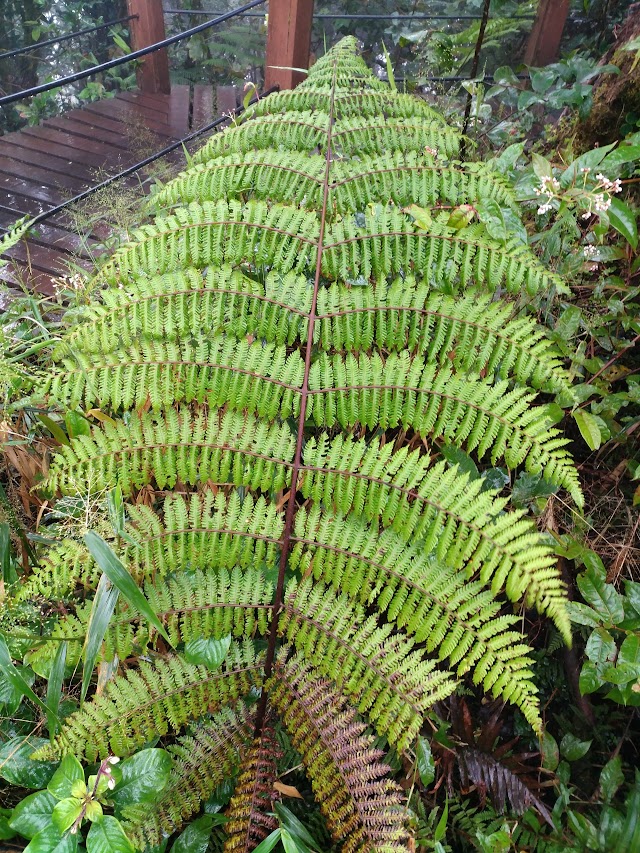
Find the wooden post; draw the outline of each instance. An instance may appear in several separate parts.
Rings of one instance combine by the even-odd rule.
[[[162,0],[127,0],[128,14],[138,16],[129,22],[133,50],[137,50],[166,39],[162,4]],[[146,93],[170,93],[170,83],[167,51],[165,47],[142,58],[140,66],[137,71],[137,80],[140,91]]]
[[[557,57],[562,36],[569,10],[570,0],[540,0],[537,15],[525,49],[524,60],[525,64],[537,67],[546,65],[554,61]]]
[[[270,0],[269,4],[265,78],[265,89],[278,84],[281,89],[291,89],[307,77],[303,72],[292,70],[296,68],[307,69],[309,65],[312,19],[313,15],[313,0]]]

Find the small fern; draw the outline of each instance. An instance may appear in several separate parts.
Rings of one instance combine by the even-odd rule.
[[[582,503],[577,474],[547,406],[535,404],[537,392],[561,391],[570,384],[559,354],[541,330],[500,294],[541,291],[559,284],[523,244],[492,239],[481,222],[455,228],[450,209],[485,200],[513,208],[512,194],[499,175],[481,165],[457,162],[460,136],[424,102],[391,91],[369,72],[348,38],[318,61],[300,88],[259,100],[242,123],[210,139],[185,172],[151,199],[162,215],[146,225],[97,272],[100,300],[74,316],[52,354],[54,366],[40,381],[40,396],[50,407],[100,409],[109,417],[56,452],[47,481],[50,493],[119,487],[128,500],[126,536],[113,543],[179,651],[170,655],[145,620],[121,602],[104,639],[103,658],[139,659],[67,720],[58,738],[41,755],[75,751],[91,761],[108,753],[127,755],[155,736],[173,740],[174,772],[153,813],[127,806],[127,832],[139,847],[179,828],[225,778],[239,778],[229,809],[225,851],[252,850],[271,829],[275,748],[269,722],[278,715],[299,753],[332,836],[345,852],[407,849],[402,800],[372,744],[367,725],[401,751],[413,742],[428,709],[467,675],[486,692],[515,704],[537,731],[541,725],[530,652],[510,603],[536,607],[570,640],[564,588],[552,552],[523,513],[440,457],[443,444],[463,448],[478,459],[538,473]],[[70,540],[53,549],[29,589],[69,599],[77,588],[93,589],[98,571],[82,546]],[[68,639],[70,661],[79,659],[90,601],[60,620],[31,655],[50,662],[61,639]],[[219,671],[184,662],[182,644],[205,637],[230,637],[230,651]],[[429,217],[413,217],[412,204],[425,206]]]

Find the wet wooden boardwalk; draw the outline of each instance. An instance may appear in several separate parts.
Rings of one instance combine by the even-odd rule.
[[[0,236],[19,218],[47,210],[132,165],[210,121],[214,112],[214,96],[210,87],[197,86],[190,92],[189,87],[175,85],[169,95],[128,92],[72,110],[60,116],[0,137]],[[11,286],[50,291],[56,278],[73,270],[75,264],[90,268],[92,258],[108,234],[109,226],[95,209],[96,196],[88,223],[83,224],[84,233],[78,233],[78,218],[68,211],[61,212],[37,227],[36,231],[7,252],[8,264],[0,262],[0,279]],[[111,199],[123,186],[138,187],[145,173],[141,172],[111,186]],[[217,103],[221,112],[230,109],[229,103]],[[174,158],[183,163],[182,153],[177,151]]]

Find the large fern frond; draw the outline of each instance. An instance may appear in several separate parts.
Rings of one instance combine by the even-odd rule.
[[[388,780],[386,767],[380,763],[381,753],[371,747],[372,737],[365,735],[366,727],[329,681],[313,677],[308,667],[296,658],[288,662],[281,658],[267,687],[272,702],[281,715],[295,747],[301,755],[318,801],[333,837],[342,843],[343,853],[363,853],[374,850],[384,853],[404,849],[405,829],[399,789]]]
[[[199,811],[201,803],[207,800],[217,786],[235,775],[242,757],[251,746],[251,721],[249,711],[239,703],[232,707],[227,707],[213,715],[210,719],[195,726],[190,734],[179,737],[168,749],[174,759],[169,782],[151,808],[147,805],[125,807],[123,811],[124,825],[128,836],[139,849],[159,844],[165,836],[180,828],[186,820]]]
[[[187,723],[201,717],[207,710],[214,711],[247,694],[251,688],[260,685],[263,664],[250,642],[242,646],[232,645],[222,667],[212,672],[205,667],[188,664],[179,655],[159,659],[152,664],[141,662],[139,670],[128,670],[126,674],[109,681],[103,693],[67,718],[63,732],[51,746],[41,747],[39,757],[67,753],[85,756],[90,762],[109,754],[128,755],[154,737],[178,731]]]

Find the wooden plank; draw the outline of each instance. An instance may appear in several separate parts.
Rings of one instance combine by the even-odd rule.
[[[130,158],[126,157],[126,152],[119,148],[108,143],[95,141],[83,136],[66,133],[60,129],[39,126],[22,129],[21,133],[31,138],[40,140],[45,144],[44,151],[47,151],[46,145],[60,146],[59,150],[67,150],[72,160],[79,154],[84,155],[82,162],[88,162],[98,168],[103,166],[107,162],[113,164],[115,160],[122,162],[130,162]]]
[[[196,84],[194,87],[193,96],[192,129],[198,129],[212,121],[214,114],[214,104],[213,85]]]
[[[557,57],[570,6],[570,0],[540,0],[536,17],[525,50],[524,60],[525,64],[537,67],[546,65],[554,61]]]
[[[269,7],[265,74],[265,89],[277,85],[282,89],[291,89],[306,78],[306,74],[292,69],[307,69],[309,65],[312,21],[313,17],[313,0],[270,0]]]
[[[29,241],[42,245],[49,246],[88,258],[90,258],[92,248],[97,248],[101,243],[92,236],[82,237],[72,230],[65,230],[53,224],[49,220],[36,225],[29,237]],[[10,229],[16,221],[15,213],[0,206],[0,228]]]
[[[0,152],[0,181],[3,176],[12,176],[24,179],[29,179],[43,185],[69,190],[75,195],[87,187],[88,182],[70,174],[51,171],[48,167],[44,168],[32,163],[26,163],[17,159],[4,156]],[[41,158],[40,163],[44,165]]]
[[[71,119],[66,116],[62,116],[57,118],[46,119],[38,126],[41,128],[50,128],[71,135],[77,136],[82,139],[76,143],[78,147],[82,147],[85,140],[94,141],[101,145],[105,144],[115,148],[127,150],[128,146],[127,140],[123,136],[121,132],[117,132],[109,131],[103,128],[98,129],[87,123]]]
[[[162,0],[127,0],[128,15],[136,16],[129,23],[133,51],[137,50],[161,41],[166,38]],[[169,75],[168,57],[166,48],[149,54],[142,59],[137,70],[138,87],[143,92],[156,93],[160,92],[167,93],[171,91]]]
[[[71,170],[94,182],[96,171],[102,167],[106,158],[98,159],[95,154],[82,151],[75,151],[67,145],[58,145],[48,140],[26,134],[22,135],[17,139],[11,138],[15,134],[8,134],[0,138],[0,149],[2,153],[12,157],[18,157],[26,163],[45,163],[56,171],[62,171],[64,175]]]
[[[160,136],[174,138],[174,131],[158,113],[153,113],[134,107],[134,105],[111,100],[104,101],[87,108],[86,113],[88,117],[101,116],[120,121],[127,128],[134,126],[142,125]]]
[[[216,111],[219,116],[227,115],[235,110],[238,104],[238,90],[236,86],[216,86]]]
[[[179,137],[183,136],[188,132],[189,128],[190,90],[189,86],[185,85],[177,85],[173,87],[170,102],[170,112],[168,120],[169,126],[173,128]]]

